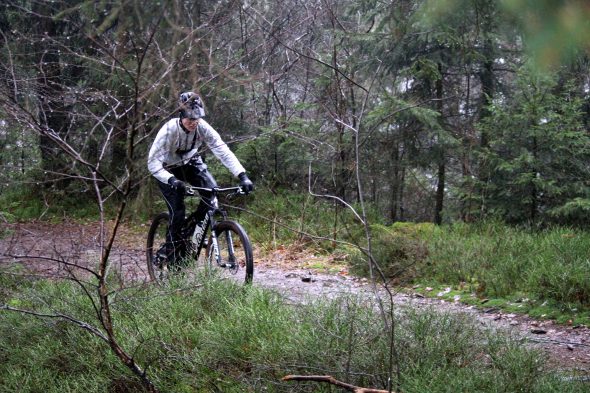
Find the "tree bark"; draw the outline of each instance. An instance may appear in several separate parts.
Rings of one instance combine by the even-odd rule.
[[[439,157],[438,170],[437,175],[438,179],[436,192],[434,218],[434,223],[438,225],[442,225],[442,215],[444,200],[446,166],[445,167],[446,154],[443,141],[442,144],[439,137],[438,143],[442,145],[437,148],[440,149]],[[442,123],[443,115],[443,81],[442,64],[438,63],[438,68],[440,76],[435,85],[437,102],[437,107]],[[441,123],[441,128],[445,128],[442,125]]]

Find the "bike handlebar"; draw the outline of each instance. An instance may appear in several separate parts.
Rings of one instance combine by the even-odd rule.
[[[223,193],[228,193],[233,192],[239,195],[246,195],[247,193],[243,191],[242,187],[238,186],[222,188],[218,187],[211,188],[192,186],[186,186],[186,195],[195,195],[196,192],[200,191],[204,191],[209,192],[214,194]]]

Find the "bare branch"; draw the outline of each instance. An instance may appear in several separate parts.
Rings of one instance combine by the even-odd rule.
[[[288,49],[295,53],[299,56],[316,62],[334,71],[345,79],[352,84],[367,92],[367,89],[352,79],[341,71],[340,68],[327,63],[320,59],[306,54],[285,42],[275,34],[275,32],[259,24],[259,26],[269,34],[273,38],[283,46]],[[248,7],[255,12],[258,12],[252,7]],[[249,15],[246,9],[244,7],[244,12]]]
[[[364,225],[366,224],[365,220],[360,216],[352,206],[345,201],[340,198],[333,195],[323,194],[315,194],[311,189],[311,179],[312,173],[311,168],[311,164],[310,162],[308,173],[308,191],[312,196],[325,198],[337,200],[340,203],[344,205],[350,209],[358,220]]]
[[[88,331],[99,338],[108,343],[108,338],[97,328],[83,321],[77,319],[73,317],[60,313],[51,314],[35,312],[35,311],[20,309],[12,307],[6,304],[0,304],[0,310],[3,310],[25,314],[43,318],[56,318],[68,321]]]
[[[353,385],[337,380],[331,376],[327,376],[311,375],[307,376],[301,375],[288,375],[282,378],[283,381],[310,381],[330,384],[344,389],[356,393],[391,393],[390,391],[386,390],[367,388],[365,388]]]

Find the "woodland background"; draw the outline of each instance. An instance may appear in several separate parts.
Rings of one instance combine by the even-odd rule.
[[[474,222],[491,216],[507,222],[540,225],[551,223],[585,225],[590,207],[588,175],[590,100],[588,3],[579,1],[499,1],[474,0],[436,1],[259,1],[32,1],[5,1],[0,12],[0,144],[0,188],[8,203],[27,193],[43,198],[46,207],[88,194],[93,198],[92,178],[116,198],[131,197],[140,212],[149,212],[159,197],[145,166],[147,150],[160,126],[176,113],[178,93],[194,89],[204,96],[209,121],[235,151],[260,190],[326,193],[352,204],[364,198],[384,221]],[[219,183],[234,181],[212,161]]]

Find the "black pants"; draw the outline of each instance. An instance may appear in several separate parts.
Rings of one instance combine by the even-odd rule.
[[[158,182],[161,191],[168,207],[170,219],[169,222],[169,230],[167,234],[167,253],[173,260],[183,256],[184,252],[184,244],[181,231],[186,215],[186,208],[184,200],[184,193],[169,185],[161,182]],[[205,165],[189,163],[185,165],[169,169],[170,172],[178,179],[188,183],[193,186],[211,188],[217,187],[216,181],[207,169]],[[199,223],[204,219],[206,212],[210,209],[212,200],[212,194],[207,192],[200,192],[201,200],[197,209],[197,219]]]

